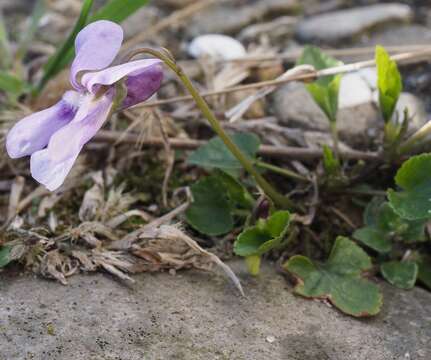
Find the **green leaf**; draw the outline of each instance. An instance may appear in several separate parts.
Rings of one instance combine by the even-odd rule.
[[[391,262],[386,262],[381,265],[381,272],[384,278],[391,284],[399,288],[404,289],[409,289],[413,288],[416,282],[417,277],[418,273],[418,266],[415,262],[409,261],[402,262],[396,261],[389,261]]]
[[[12,247],[10,246],[4,246],[0,247],[0,268],[6,266],[11,260],[10,256]]]
[[[425,229],[426,221],[418,220],[413,221],[401,218],[383,198],[374,198],[368,205],[364,213],[364,222],[366,226],[354,232],[353,237],[374,250],[380,253],[386,253],[391,252],[393,241],[402,241],[406,243],[420,242],[425,240]]]
[[[142,7],[148,3],[148,0],[111,0],[106,3],[106,5],[99,9],[99,11],[91,18],[90,23],[98,20],[104,19],[112,21],[119,23],[123,21]]]
[[[422,154],[411,158],[405,162],[398,171],[395,178],[395,182],[401,189],[401,191],[388,190],[388,197],[391,207],[403,218],[411,220],[427,219],[431,218],[431,154]]]
[[[379,312],[382,304],[382,295],[377,285],[365,279],[361,276],[362,272],[370,270],[372,266],[369,256],[358,246],[352,241],[344,237],[338,237],[336,240],[328,260],[325,264],[317,264],[312,262],[309,258],[299,255],[293,256],[282,266],[297,278],[297,283],[294,289],[295,293],[308,298],[322,298],[327,299],[335,306],[343,312],[350,315],[358,317],[375,315]]]
[[[190,186],[193,197],[193,202],[186,212],[186,218],[188,223],[199,232],[209,235],[221,235],[233,230],[233,218],[231,212],[231,208],[226,195],[226,191],[216,177],[207,177]]]
[[[271,215],[268,219],[259,219],[255,226],[246,229],[239,235],[234,244],[234,250],[235,254],[246,257],[257,255],[261,255],[273,249],[280,247],[289,227],[290,221],[290,213],[287,211],[277,211]]]
[[[254,205],[255,201],[251,195],[243,185],[235,178],[229,174],[221,170],[217,169],[214,174],[221,182],[227,191],[230,199],[232,203],[232,206],[239,206],[248,209],[252,209]]]
[[[382,46],[377,46],[375,60],[376,60],[378,79],[379,101],[383,117],[385,122],[389,122],[394,112],[397,101],[402,90],[402,82],[400,73],[399,73],[397,65],[395,61],[391,60],[390,56]]]
[[[38,86],[38,89],[41,90],[46,83],[53,77],[61,71],[70,61],[73,55],[74,50],[73,50],[75,39],[77,35],[87,23],[88,17],[93,4],[94,0],[85,0],[82,6],[80,14],[78,19],[75,24],[74,28],[66,40],[59,48],[48,60],[44,67],[44,74]]]
[[[386,253],[390,252],[392,248],[392,244],[391,240],[387,237],[385,233],[380,230],[373,227],[364,227],[357,230],[353,233],[353,238],[361,242],[372,249],[380,253]]]
[[[314,100],[319,106],[325,114],[330,122],[336,122],[336,118],[338,109],[338,97],[341,78],[341,75],[331,75],[329,76],[321,77],[314,82],[305,86],[312,96]],[[307,46],[304,50],[302,55],[297,64],[299,65],[304,64],[312,65],[316,70],[320,70],[341,65],[341,62],[325,54],[318,48],[310,46]]]
[[[239,161],[232,154],[219,137],[215,137],[189,155],[187,162],[190,164],[208,168],[218,168],[228,172],[233,175],[238,175],[239,171],[242,167]],[[250,133],[235,133],[232,137],[233,142],[238,146],[243,153],[251,159],[254,158],[259,148],[260,144],[259,138],[255,135]]]
[[[9,96],[16,97],[23,93],[26,89],[28,85],[20,79],[14,75],[10,73],[4,71],[0,71],[0,90],[6,92]]]

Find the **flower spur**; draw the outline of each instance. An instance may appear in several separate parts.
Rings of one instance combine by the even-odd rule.
[[[32,177],[52,191],[61,186],[83,147],[97,132],[114,111],[130,107],[148,99],[159,89],[163,78],[162,62],[157,59],[137,60],[114,66],[110,66],[119,52],[123,38],[123,30],[118,24],[109,21],[101,20],[85,26],[77,36],[75,42],[75,58],[70,69],[70,82],[74,90],[67,91],[59,102],[49,108],[26,117],[18,122],[9,132],[6,139],[6,149],[12,159],[31,155],[30,168]]]

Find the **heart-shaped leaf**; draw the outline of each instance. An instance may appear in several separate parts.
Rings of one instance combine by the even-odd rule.
[[[397,101],[402,90],[402,80],[396,62],[392,60],[389,55],[383,47],[377,45],[376,50],[376,60],[378,79],[379,101],[380,106],[384,120],[387,122],[391,119],[394,112]]]
[[[237,206],[248,209],[252,209],[255,201],[247,189],[243,186],[239,180],[227,173],[221,170],[216,170],[213,176],[216,176],[219,181],[221,182],[228,193],[229,198],[232,202],[232,206]]]
[[[384,278],[391,284],[399,288],[404,289],[409,289],[413,288],[416,282],[417,277],[418,273],[418,266],[415,262],[409,261],[402,262],[396,261],[389,261],[391,262],[386,262],[381,265],[381,272]]]
[[[353,234],[353,238],[361,242],[372,249],[380,253],[387,253],[391,251],[392,247],[392,242],[386,234],[380,230],[376,228],[372,227],[364,227],[356,230]]]
[[[193,202],[186,212],[186,219],[191,226],[203,234],[212,235],[222,235],[232,230],[234,224],[230,206],[225,189],[216,177],[207,177],[190,186],[193,197]]]
[[[315,101],[326,115],[330,122],[335,122],[338,109],[338,97],[341,78],[341,75],[331,75],[329,76],[321,77],[314,82],[305,86]],[[307,46],[304,50],[301,57],[297,63],[298,65],[307,64],[314,66],[315,70],[320,70],[340,65],[343,63],[325,54],[318,48],[311,46]]]
[[[375,315],[379,312],[382,304],[382,295],[377,285],[369,281],[362,277],[362,273],[368,270],[372,267],[371,259],[362,249],[349,239],[344,237],[338,237],[336,240],[328,260],[325,264],[314,263],[309,258],[300,255],[294,256],[287,261],[283,266],[287,271],[297,278],[297,283],[294,289],[295,293],[308,298],[322,298],[327,299],[335,306],[343,312],[350,315],[358,317]]]
[[[398,171],[395,178],[395,182],[401,189],[401,191],[388,190],[388,197],[391,207],[403,218],[411,220],[427,219],[431,218],[431,154],[422,154],[411,158],[405,162]]]
[[[226,171],[233,175],[238,175],[239,171],[242,167],[239,161],[232,154],[219,137],[215,137],[189,155],[187,162],[190,164],[196,165],[207,168],[218,168]],[[251,133],[237,133],[232,136],[232,140],[240,149],[243,153],[251,159],[255,157],[260,145],[260,141],[258,137]]]

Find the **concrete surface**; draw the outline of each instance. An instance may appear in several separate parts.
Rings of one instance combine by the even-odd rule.
[[[146,274],[135,276],[136,285],[131,289],[102,274],[77,276],[70,278],[70,286],[65,286],[28,275],[0,273],[0,359],[83,360],[223,359],[358,360],[431,359],[431,294],[417,288],[411,291],[401,291],[384,284],[385,303],[382,313],[374,319],[357,320],[341,314],[324,303],[308,300],[294,296],[287,281],[268,265],[264,266],[262,276],[258,279],[248,278],[241,263],[235,262],[232,266],[241,279],[248,298],[241,298],[231,284],[221,276],[193,271],[180,273],[175,276],[164,274]]]

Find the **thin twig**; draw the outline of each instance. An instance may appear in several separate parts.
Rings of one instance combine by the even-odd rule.
[[[314,71],[304,74],[298,74],[298,76],[265,81],[232,87],[224,89],[213,91],[204,92],[200,94],[203,97],[211,97],[229,93],[274,86],[283,85],[290,82],[297,81],[309,82],[321,77],[352,72],[365,68],[375,66],[375,60],[369,60],[325,69],[318,71]],[[423,61],[431,56],[431,49],[428,48],[424,50],[399,54],[392,56],[392,59],[400,65],[406,64],[410,64],[413,62]],[[187,95],[145,103],[136,107],[139,108],[151,107],[193,100],[191,96]]]
[[[285,159],[308,160],[312,160],[321,158],[323,153],[321,149],[304,148],[296,147],[283,146],[261,145],[258,152],[259,155],[275,158]],[[340,158],[355,160],[361,160],[380,161],[381,159],[378,153],[374,152],[366,152],[355,150],[340,150]],[[170,138],[169,142],[172,149],[194,150],[207,142],[205,141],[186,139]],[[122,132],[101,130],[96,136],[94,140],[100,142],[115,143],[122,134]],[[156,148],[161,148],[164,146],[163,139],[159,137],[152,137],[142,141],[141,145],[145,148],[155,147]],[[139,137],[138,135],[129,133],[123,137],[123,143],[136,143]]]

